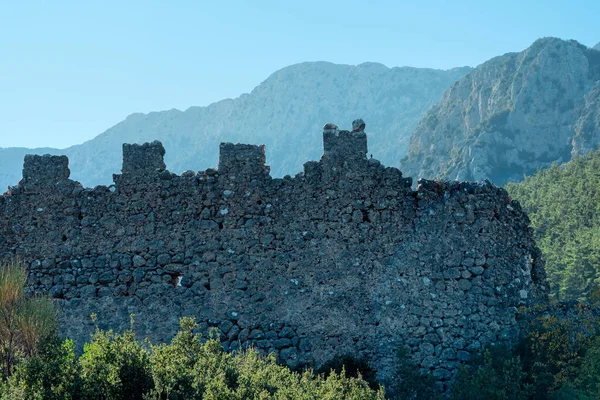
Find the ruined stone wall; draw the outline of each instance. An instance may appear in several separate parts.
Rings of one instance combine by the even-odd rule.
[[[306,363],[322,364],[336,355],[352,355],[369,359],[383,381],[392,377],[397,347],[408,346],[415,361],[441,381],[449,380],[459,365],[485,344],[507,339],[516,335],[515,308],[545,295],[544,274],[527,217],[504,190],[490,184],[422,181],[414,192],[411,179],[367,156],[366,133],[342,131],[326,124],[323,160],[305,163],[305,171],[293,178],[271,179],[262,146],[221,144],[219,168],[176,176],[164,168],[162,144],[124,145],[123,169],[113,186],[87,189],[69,179],[68,162],[64,157],[26,156],[23,181],[0,198],[0,255],[21,257],[30,267],[30,290],[52,296],[61,307],[60,332],[81,342],[93,331],[90,315],[96,312],[101,327],[123,329],[129,326],[130,313],[134,313],[137,333],[157,341],[168,339],[176,332],[180,316],[196,316],[203,330],[218,327],[224,347],[230,350],[253,344],[263,351],[276,351],[281,361],[293,367]]]

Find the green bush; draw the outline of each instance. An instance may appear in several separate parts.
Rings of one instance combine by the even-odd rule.
[[[402,346],[397,352],[398,367],[395,377],[395,382],[391,385],[390,390],[394,394],[393,398],[397,399],[416,400],[430,400],[440,397],[440,390],[436,387],[434,378],[429,374],[422,373],[419,368],[410,358],[408,350]]]
[[[229,399],[233,400],[258,399],[384,399],[383,390],[372,390],[367,382],[359,378],[348,377],[343,369],[339,374],[333,371],[327,376],[314,374],[310,371],[299,374],[277,364],[275,354],[262,358],[255,349],[231,354],[224,352],[218,340],[213,338],[202,343],[200,335],[193,332],[197,326],[193,319],[184,317],[181,321],[181,330],[170,344],[163,344],[152,347],[151,361],[155,387],[151,392],[151,399]]]
[[[485,399],[494,400],[512,400],[529,399],[532,393],[532,389],[526,382],[527,375],[524,371],[519,357],[512,354],[505,348],[488,348],[478,360],[471,364],[462,366],[451,389],[451,398],[457,400]]]
[[[149,359],[149,354],[146,348],[136,340],[133,330],[133,316],[132,319],[132,328],[121,335],[111,331],[105,332],[96,327],[96,331],[92,336],[92,342],[84,344],[84,352],[80,358],[81,374],[84,397],[88,399],[113,399],[117,400],[136,399],[142,400],[144,394],[152,388],[153,382]]]
[[[1,400],[45,399],[52,400],[72,400],[83,399],[81,391],[81,377],[79,364],[75,354],[73,341],[67,340],[62,343],[57,338],[53,338],[44,345],[38,354],[24,360],[16,366],[14,374],[9,378],[2,393]]]
[[[349,377],[343,369],[338,373],[333,371],[327,376],[309,371],[300,374],[276,363],[275,353],[262,358],[255,349],[234,353],[225,353],[217,339],[211,338],[205,341],[195,332],[197,325],[192,318],[182,318],[181,330],[169,344],[153,345],[136,341],[132,328],[121,335],[97,329],[90,343],[85,345],[83,354],[76,359],[71,340],[60,345],[54,342],[48,344],[43,351],[22,361],[15,369],[15,373],[0,387],[0,399],[9,400],[67,399],[71,400],[88,399],[112,400],[117,399],[171,400],[218,399],[228,400],[267,399],[384,400],[384,391],[380,388],[374,391],[364,379]]]

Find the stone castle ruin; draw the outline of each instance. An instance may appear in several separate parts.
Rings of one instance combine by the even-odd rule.
[[[181,316],[194,316],[206,333],[214,327],[227,351],[252,345],[265,352],[276,352],[281,362],[292,367],[323,364],[337,355],[368,359],[382,381],[393,379],[397,348],[407,346],[414,361],[441,381],[450,380],[459,366],[485,345],[514,338],[517,333],[516,310],[546,296],[543,266],[526,215],[505,190],[488,183],[419,181],[416,191],[400,171],[367,158],[367,137],[360,123],[351,133],[328,123],[323,132],[324,153],[320,161],[306,162],[303,173],[281,179],[270,178],[263,146],[221,143],[218,169],[176,175],[168,171],[163,161],[165,150],[159,142],[123,146],[123,173],[114,176],[114,185],[88,189],[69,179],[68,159],[63,156],[25,156],[22,182],[0,197],[0,256],[21,258],[29,267],[29,290],[51,296],[61,308],[60,332],[81,344],[94,330],[90,315],[96,312],[100,327],[127,330],[133,312],[137,335],[161,342],[174,336]]]

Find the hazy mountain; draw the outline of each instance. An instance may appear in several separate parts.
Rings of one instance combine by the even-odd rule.
[[[573,155],[584,153],[598,146],[600,139],[600,106],[598,82],[600,78],[600,53],[576,42],[550,38],[537,40],[530,48],[518,53],[510,53],[492,59],[479,66],[448,89],[441,102],[428,111],[411,136],[408,155],[402,162],[403,172],[417,176],[467,180],[480,180],[488,178],[499,184],[523,179],[523,174],[530,174],[555,162],[568,161]]]
[[[593,48],[593,49],[598,50],[600,51],[600,42],[596,44]]]
[[[349,128],[352,120],[361,117],[366,121],[371,153],[386,164],[397,165],[406,152],[409,136],[426,110],[439,101],[444,91],[453,83],[472,69],[465,67],[446,71],[405,67],[391,69],[377,63],[367,63],[356,66],[340,65],[323,62],[310,62],[290,66],[276,72],[252,91],[237,98],[224,100],[205,107],[192,107],[184,111],[174,110],[144,114],[132,114],[123,121],[86,143],[63,150],[43,149],[0,149],[0,187],[16,184],[20,179],[24,153],[52,153],[69,155],[72,177],[88,186],[112,183],[112,173],[118,173],[121,167],[121,146],[123,142],[134,143],[159,139],[166,146],[166,165],[171,171],[198,170],[217,166],[219,143],[225,141],[267,145],[267,162],[272,168],[272,176],[300,173],[304,162],[319,159],[322,153],[322,126],[328,122],[336,123],[342,128]]]

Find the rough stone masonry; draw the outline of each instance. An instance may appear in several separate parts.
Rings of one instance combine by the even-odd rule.
[[[420,181],[415,191],[397,168],[384,167],[376,159],[367,159],[367,137],[362,127],[350,133],[327,123],[323,132],[324,154],[319,162],[309,161],[294,178],[272,179],[265,164],[264,146],[222,143],[218,168],[176,175],[165,169],[163,146],[158,142],[123,146],[123,173],[114,177],[114,185],[88,189],[69,179],[68,160],[63,156],[26,156],[22,181],[0,197],[0,256],[21,258],[29,266],[30,290],[51,296],[61,308],[60,332],[82,344],[94,330],[90,315],[96,312],[101,328],[127,329],[133,312],[137,335],[161,342],[174,336],[181,316],[195,316],[204,332],[214,328],[226,350],[235,350],[252,344],[263,352],[276,352],[281,362],[293,367],[305,364],[319,365],[340,354],[368,358],[384,383],[393,377],[397,348],[408,345],[414,361],[441,381],[450,381],[458,366],[484,345],[513,338],[519,329],[514,317],[518,307],[545,297],[546,289],[543,265],[526,215],[505,190],[488,183]]]

